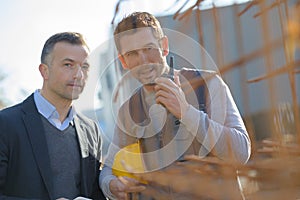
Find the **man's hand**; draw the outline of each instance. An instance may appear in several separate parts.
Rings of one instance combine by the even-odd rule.
[[[141,192],[141,191],[145,190],[145,186],[141,185],[137,180],[131,178],[125,177],[118,177],[118,178],[111,181],[109,185],[111,193],[119,200],[127,200],[128,194],[129,193]]]
[[[155,84],[156,99],[156,103],[164,105],[168,111],[172,113],[176,118],[181,119],[183,114],[185,113],[188,108],[189,104],[186,100],[185,95],[180,86],[179,77],[175,75],[175,82],[169,79],[164,77],[160,77],[156,79],[155,80],[156,86]]]

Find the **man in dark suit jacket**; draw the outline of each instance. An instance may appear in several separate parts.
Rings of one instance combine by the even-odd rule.
[[[88,72],[89,65],[86,59],[89,50],[81,34],[72,32],[65,32],[52,35],[44,45],[39,69],[43,79],[43,87],[19,104],[0,111],[0,199],[105,199],[98,185],[98,179],[100,171],[101,142],[100,131],[96,123],[75,111],[72,101],[78,98],[84,87]]]

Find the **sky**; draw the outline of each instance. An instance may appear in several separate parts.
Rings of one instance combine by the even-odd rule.
[[[5,75],[6,77],[0,84],[0,98],[4,96],[7,100],[7,105],[12,105],[21,101],[36,89],[42,87],[42,79],[39,73],[38,68],[40,61],[40,56],[43,44],[50,36],[58,32],[69,31],[74,31],[82,33],[86,38],[91,50],[95,49],[110,37],[111,22],[113,18],[116,4],[119,0],[0,0],[0,42],[1,46],[0,51],[0,75]],[[175,0],[123,0],[121,6],[120,15],[121,17],[133,11],[149,11],[156,15],[164,15],[173,13],[186,1],[183,0],[169,11],[170,5],[174,5]],[[231,0],[219,0],[214,3],[230,4]],[[191,4],[197,1],[190,0]]]
[[[41,87],[42,83],[42,79],[39,73],[38,68],[40,61],[40,56],[43,44],[48,38],[55,33],[65,31],[74,31],[81,32],[86,38],[91,49],[93,49],[107,38],[111,20],[113,16],[115,4],[116,0],[102,1],[104,0],[0,0],[0,41],[1,45],[0,52],[0,70],[7,76],[2,85],[5,89],[3,92],[6,98],[10,99],[10,104],[16,103],[24,98],[24,94],[20,93],[21,89],[27,93],[31,93],[36,89]]]

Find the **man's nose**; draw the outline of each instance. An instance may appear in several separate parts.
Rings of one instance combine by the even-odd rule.
[[[140,50],[139,53],[139,59],[142,63],[141,64],[147,63],[148,61],[148,56],[146,52],[142,50]]]
[[[74,79],[82,79],[84,77],[84,73],[81,66],[79,65],[74,69],[76,69],[74,73]]]

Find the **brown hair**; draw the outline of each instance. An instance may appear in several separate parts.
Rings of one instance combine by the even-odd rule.
[[[121,36],[120,37],[120,33],[129,34],[135,33],[136,30],[140,28],[151,28],[152,31],[155,38],[160,39],[164,36],[164,34],[159,21],[151,14],[147,12],[135,12],[125,17],[119,22],[114,31],[114,38],[116,46],[118,51],[120,51],[120,47],[119,40]]]

